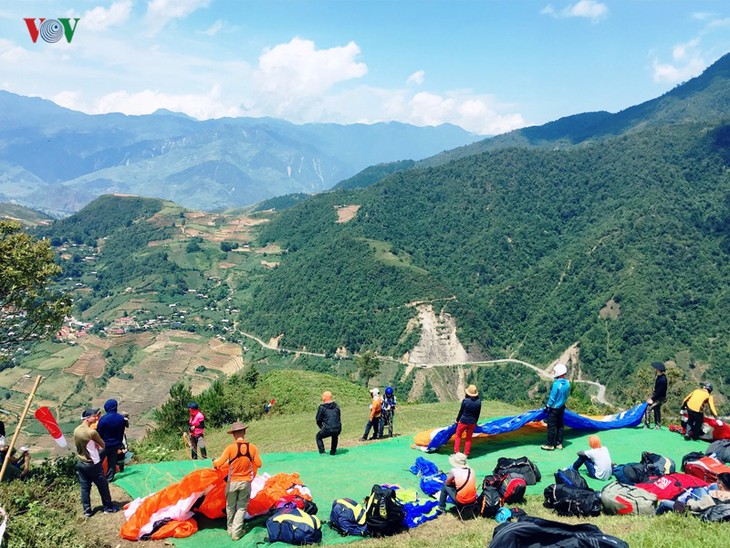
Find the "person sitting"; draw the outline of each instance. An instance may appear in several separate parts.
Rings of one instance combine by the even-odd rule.
[[[467,456],[463,453],[455,453],[449,457],[449,462],[453,467],[450,471],[440,492],[438,509],[442,512],[445,512],[447,499],[450,497],[459,506],[467,505],[475,502],[477,497],[475,473],[467,463]]]
[[[20,453],[14,448],[10,453],[8,465],[3,480],[10,481],[14,479],[25,479],[30,471],[30,465],[31,459],[28,447],[20,446]],[[8,457],[9,447],[4,441],[0,446],[0,466]]]
[[[608,449],[602,446],[599,436],[592,435],[587,438],[591,449],[577,452],[578,458],[572,466],[573,469],[577,471],[582,465],[586,466],[589,477],[601,480],[609,480],[612,475],[612,461]]]
[[[688,417],[687,424],[687,429],[685,433],[685,439],[698,440],[702,435],[702,428],[704,421],[704,410],[707,406],[715,419],[718,419],[718,414],[712,394],[713,387],[711,383],[707,382],[701,382],[699,388],[694,390],[686,397],[682,403],[682,409],[686,408]]]

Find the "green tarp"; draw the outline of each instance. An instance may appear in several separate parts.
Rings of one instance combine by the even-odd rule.
[[[340,449],[336,456],[322,455],[316,452],[262,454],[263,466],[260,472],[275,473],[299,473],[302,481],[310,490],[319,509],[318,516],[323,522],[328,520],[332,502],[336,498],[347,497],[362,501],[369,493],[373,483],[397,484],[405,488],[418,489],[419,479],[408,470],[418,456],[424,456],[445,471],[449,470],[448,457],[453,448],[448,444],[438,452],[428,454],[411,448],[412,438],[408,435]],[[527,495],[542,495],[543,489],[553,481],[553,473],[559,468],[570,466],[575,460],[577,451],[588,448],[586,432],[566,430],[565,449],[548,452],[539,449],[546,436],[533,432],[514,432],[482,441],[475,441],[469,461],[479,479],[492,472],[498,457],[528,457],[538,465],[543,477],[538,485],[528,487]],[[615,463],[639,462],[642,451],[647,450],[672,458],[679,466],[684,455],[691,451],[704,451],[708,443],[699,441],[685,441],[681,435],[672,432],[632,428],[597,433],[608,448]],[[178,480],[194,469],[211,465],[209,461],[180,461],[128,466],[124,473],[117,475],[116,483],[134,498],[148,495]],[[234,544],[226,534],[224,520],[208,520],[204,518],[199,521],[200,531],[188,539],[174,539],[175,545],[181,547],[214,546],[254,547],[266,537],[266,530],[261,519],[247,525],[245,537]],[[323,544],[334,544],[357,541],[356,537],[341,537],[323,524]],[[607,482],[588,479],[592,488],[599,489]]]

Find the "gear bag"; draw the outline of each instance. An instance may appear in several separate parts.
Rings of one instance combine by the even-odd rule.
[[[629,464],[618,465],[614,467],[612,471],[618,482],[628,485],[634,485],[638,483],[645,483],[650,481],[651,477],[648,469],[646,465],[639,463],[627,463]]]
[[[405,513],[403,506],[397,499],[393,489],[375,484],[372,488],[371,493],[367,500],[365,507],[367,528],[368,532],[371,536],[389,536],[400,532],[405,529],[404,521]]]
[[[583,489],[590,489],[585,479],[580,474],[578,471],[572,468],[564,468],[555,472],[554,476],[556,484],[561,484]]]
[[[501,496],[497,488],[491,485],[487,485],[482,491],[481,493],[477,498],[477,503],[479,515],[486,518],[494,518],[502,505],[502,501]]]
[[[365,509],[360,504],[353,500],[348,498],[341,498],[333,501],[329,523],[332,528],[342,535],[364,536],[367,532],[366,517]]]
[[[695,476],[709,483],[713,483],[717,481],[717,476],[721,473],[730,473],[730,466],[723,463],[717,458],[708,456],[704,456],[696,460],[687,461],[684,465],[684,469],[685,473]]]
[[[619,538],[604,534],[597,526],[590,524],[578,524],[574,525],[530,516],[523,516],[516,522],[506,522],[496,527],[489,548],[520,548],[527,546],[534,548],[552,548],[558,546],[564,548],[629,548],[628,544]]]
[[[600,499],[604,510],[607,514],[630,515],[654,515],[657,501],[657,496],[643,489],[632,485],[628,485],[617,482],[612,482],[604,487],[600,494]]]
[[[647,466],[649,474],[653,476],[661,476],[676,473],[676,466],[674,462],[671,458],[665,457],[651,452],[645,451],[642,452],[641,463]]]
[[[511,473],[515,473],[520,475],[524,478],[527,485],[536,485],[541,479],[541,475],[538,467],[525,456],[517,458],[500,457],[493,472],[495,476],[507,475]]]
[[[724,463],[730,463],[730,439],[722,439],[714,442],[710,444],[704,454],[708,456],[713,456]]]
[[[316,544],[321,542],[322,538],[321,524],[319,519],[315,516],[307,513],[303,510],[298,508],[284,508],[266,520],[266,527],[268,535],[268,542],[282,542],[297,545]]]
[[[544,489],[544,506],[554,510],[561,516],[575,516],[579,517],[590,516],[598,516],[601,512],[601,504],[599,494],[591,489],[583,489],[562,484],[553,484]]]

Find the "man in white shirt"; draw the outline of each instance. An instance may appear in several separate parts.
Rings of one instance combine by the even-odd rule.
[[[588,439],[591,449],[586,451],[578,451],[578,458],[571,468],[577,470],[584,464],[585,464],[589,477],[601,480],[609,480],[612,475],[612,464],[609,452],[606,447],[602,447],[599,437],[595,435],[591,435]]]
[[[75,429],[73,434],[77,460],[76,465],[77,473],[81,486],[81,500],[85,518],[91,517],[93,513],[90,500],[91,484],[96,485],[102,500],[104,513],[113,513],[119,510],[112,503],[108,482],[104,473],[99,452],[105,448],[104,442],[98,432],[91,427],[99,420],[100,412],[98,408],[88,408],[82,412],[82,423]]]

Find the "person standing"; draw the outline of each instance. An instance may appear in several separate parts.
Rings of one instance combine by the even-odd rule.
[[[551,451],[555,449],[563,450],[563,434],[564,426],[563,421],[566,403],[570,393],[570,383],[565,377],[567,373],[567,366],[561,363],[557,363],[553,369],[553,376],[554,380],[546,407],[547,413],[547,444],[541,446],[541,449]]]
[[[696,440],[700,438],[702,434],[702,427],[704,420],[704,408],[708,407],[715,419],[718,419],[718,414],[713,397],[711,394],[713,389],[712,384],[708,382],[701,382],[699,388],[692,391],[683,401],[682,408],[687,408],[688,417],[687,428],[685,434],[685,439],[691,439]]]
[[[379,394],[379,388],[371,388],[370,393],[372,398],[370,408],[369,420],[366,424],[365,430],[361,441],[367,441],[371,428],[373,428],[373,434],[371,439],[378,439],[382,409],[382,400]]]
[[[473,503],[477,497],[475,472],[467,465],[467,456],[463,453],[458,452],[449,457],[449,462],[453,467],[450,471],[440,491],[438,509],[443,513],[446,508],[446,502],[449,497],[459,505],[465,505]]]
[[[118,458],[118,453],[124,442],[124,435],[126,422],[124,416],[117,412],[118,402],[114,399],[108,399],[103,406],[106,413],[99,421],[97,427],[98,432],[104,442],[105,446],[101,454],[102,462],[106,461],[107,468],[106,475],[108,482],[113,482],[115,478]]]
[[[644,422],[644,428],[650,428],[650,417],[653,411],[655,429],[661,429],[661,406],[666,401],[667,393],[667,385],[666,368],[664,363],[656,361],[651,364],[655,370],[656,374],[653,392],[647,401],[648,406],[645,413]]]
[[[479,419],[481,410],[481,401],[478,395],[478,391],[475,385],[469,385],[465,391],[465,398],[462,400],[460,408],[455,421],[457,425],[454,444],[454,453],[460,453],[462,434],[465,433],[464,454],[468,457],[470,453],[473,433]]]
[[[228,472],[226,488],[226,503],[227,531],[233,541],[239,540],[243,535],[244,517],[249,503],[251,492],[251,484],[262,464],[257,447],[253,444],[245,441],[247,426],[239,421],[233,423],[227,433],[232,434],[234,439],[233,443],[227,446],[222,455],[217,459],[213,459],[213,467],[217,469],[228,465]]]
[[[207,453],[204,436],[204,422],[205,418],[197,403],[192,402],[187,405],[189,412],[189,427],[191,454],[192,460],[197,460],[198,456],[198,448],[203,459],[207,459]]]
[[[327,438],[331,438],[330,454],[335,456],[338,443],[338,438],[342,428],[340,408],[332,398],[332,393],[329,391],[324,391],[321,397],[322,402],[319,406],[316,416],[316,424],[320,429],[316,436],[316,443],[320,454],[325,454],[325,449],[323,439]]]
[[[92,483],[96,486],[101,497],[104,513],[113,513],[119,511],[112,502],[107,479],[103,472],[100,451],[105,448],[105,444],[100,435],[93,427],[99,420],[99,408],[88,408],[82,412],[82,423],[74,429],[73,436],[76,455],[76,468],[81,487],[81,501],[85,518],[92,517],[92,512],[90,496]]]
[[[397,400],[392,387],[388,386],[385,390],[382,402],[382,407],[379,436],[383,439],[384,429],[387,424],[389,437],[393,437],[394,419],[394,415],[396,408]]]

